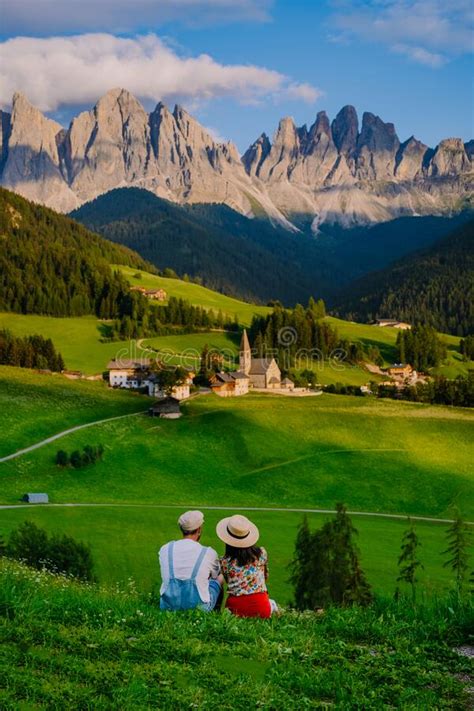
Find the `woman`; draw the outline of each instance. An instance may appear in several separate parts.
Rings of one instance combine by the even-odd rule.
[[[227,584],[228,597],[225,606],[234,614],[241,617],[254,617],[269,618],[277,605],[269,599],[266,584],[266,580],[268,576],[267,554],[264,548],[256,546],[259,536],[258,528],[245,517],[240,515],[235,515],[222,520],[217,524],[216,531],[217,535],[226,545],[225,555],[220,559],[221,571]]]

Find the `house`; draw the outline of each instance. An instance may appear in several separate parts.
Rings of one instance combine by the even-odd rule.
[[[172,390],[172,397],[178,400],[183,400],[190,397],[190,389],[193,383],[195,373],[191,370],[189,370],[183,383],[175,385]],[[166,396],[166,394],[160,381],[160,377],[159,373],[153,373],[149,375],[147,383],[148,389],[148,394],[152,397],[162,398]]]
[[[212,376],[210,380],[212,392],[222,397],[239,396],[248,393],[250,380],[248,376],[241,371],[235,371],[231,372],[219,372]]]
[[[291,379],[287,378],[284,378],[281,382],[281,388],[292,391],[295,387],[294,383]]]
[[[240,371],[249,377],[250,385],[255,388],[266,389],[281,389],[281,372],[274,358],[253,358],[250,347],[246,330],[244,330],[242,335],[239,358]]]
[[[149,414],[153,417],[157,416],[161,418],[170,419],[179,419],[182,415],[180,408],[180,401],[173,397],[165,397],[165,398],[156,402],[153,406],[149,408]]]
[[[162,302],[166,300],[167,298],[167,293],[164,289],[160,288],[158,289],[149,289],[144,292],[147,297],[153,300],[156,300]]]
[[[387,373],[392,377],[400,379],[405,379],[411,376],[413,369],[410,364],[395,364],[387,369]]]
[[[27,493],[22,497],[22,501],[29,503],[35,504],[39,504],[43,503],[45,504],[49,503],[49,496],[45,493]]]
[[[397,328],[403,330],[408,330],[413,327],[409,324],[402,321],[390,319],[376,319],[375,325],[382,327],[388,327]]]
[[[111,387],[116,387],[132,389],[139,389],[142,387],[148,387],[147,383],[150,363],[149,359],[144,358],[142,359],[121,359],[117,361],[113,360],[108,363],[107,368],[109,372],[109,383]]]

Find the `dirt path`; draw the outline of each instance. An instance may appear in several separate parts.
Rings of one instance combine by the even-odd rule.
[[[120,503],[69,503],[47,504],[28,504],[16,504],[0,505],[0,510],[28,508],[68,508],[85,507],[98,508],[103,507],[110,508],[139,508],[191,510],[197,508],[206,511],[228,511],[233,509],[241,511],[277,513],[299,513],[334,514],[336,510],[328,509],[296,508],[262,507],[229,506],[205,506],[194,504],[171,505]],[[398,520],[407,520],[407,514],[390,514],[378,512],[348,511],[348,515],[355,516],[376,517],[380,518]],[[413,515],[409,518],[417,521],[443,524],[452,523],[452,519],[446,519]],[[466,521],[467,525],[474,526],[474,522]]]
[[[2,463],[16,458],[22,455],[35,450],[52,442],[63,437],[82,429],[107,422],[123,419],[129,417],[136,416],[144,413],[146,410],[141,411],[124,415],[111,417],[75,426],[51,436],[41,441],[6,456],[0,458],[0,463]]]

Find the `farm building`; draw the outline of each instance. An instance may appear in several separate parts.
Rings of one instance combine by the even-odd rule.
[[[246,394],[249,390],[249,377],[241,371],[235,371],[231,372],[220,372],[211,377],[211,388],[214,393],[222,397],[237,396]]]
[[[411,364],[395,364],[387,369],[387,373],[392,377],[405,378],[409,377],[412,373],[413,370]]]
[[[156,300],[162,302],[166,300],[167,298],[167,293],[164,289],[160,288],[158,289],[149,289],[144,292],[147,297],[153,300]]]
[[[376,319],[375,325],[382,327],[386,327],[397,328],[403,330],[408,330],[412,328],[410,324],[402,321],[390,319]]]
[[[176,419],[181,417],[182,415],[180,407],[180,401],[173,397],[167,397],[155,403],[149,410],[150,416],[168,419]]]
[[[49,496],[45,493],[27,493],[22,497],[22,501],[29,503],[38,504],[45,503],[49,503]]]
[[[188,370],[186,378],[183,382],[174,386],[172,390],[172,397],[178,400],[183,400],[190,397],[190,389],[194,381],[195,374],[192,370]],[[148,394],[152,397],[162,398],[166,396],[166,394],[160,381],[160,377],[159,373],[153,373],[148,376]]]

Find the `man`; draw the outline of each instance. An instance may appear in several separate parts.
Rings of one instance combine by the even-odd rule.
[[[171,611],[193,609],[199,609],[209,611],[221,606],[222,596],[223,577],[220,573],[219,559],[215,550],[209,547],[204,547],[199,543],[204,522],[204,514],[199,511],[188,511],[179,517],[178,524],[182,534],[182,540],[172,541],[161,547],[159,554],[162,582],[160,593],[160,609]]]

